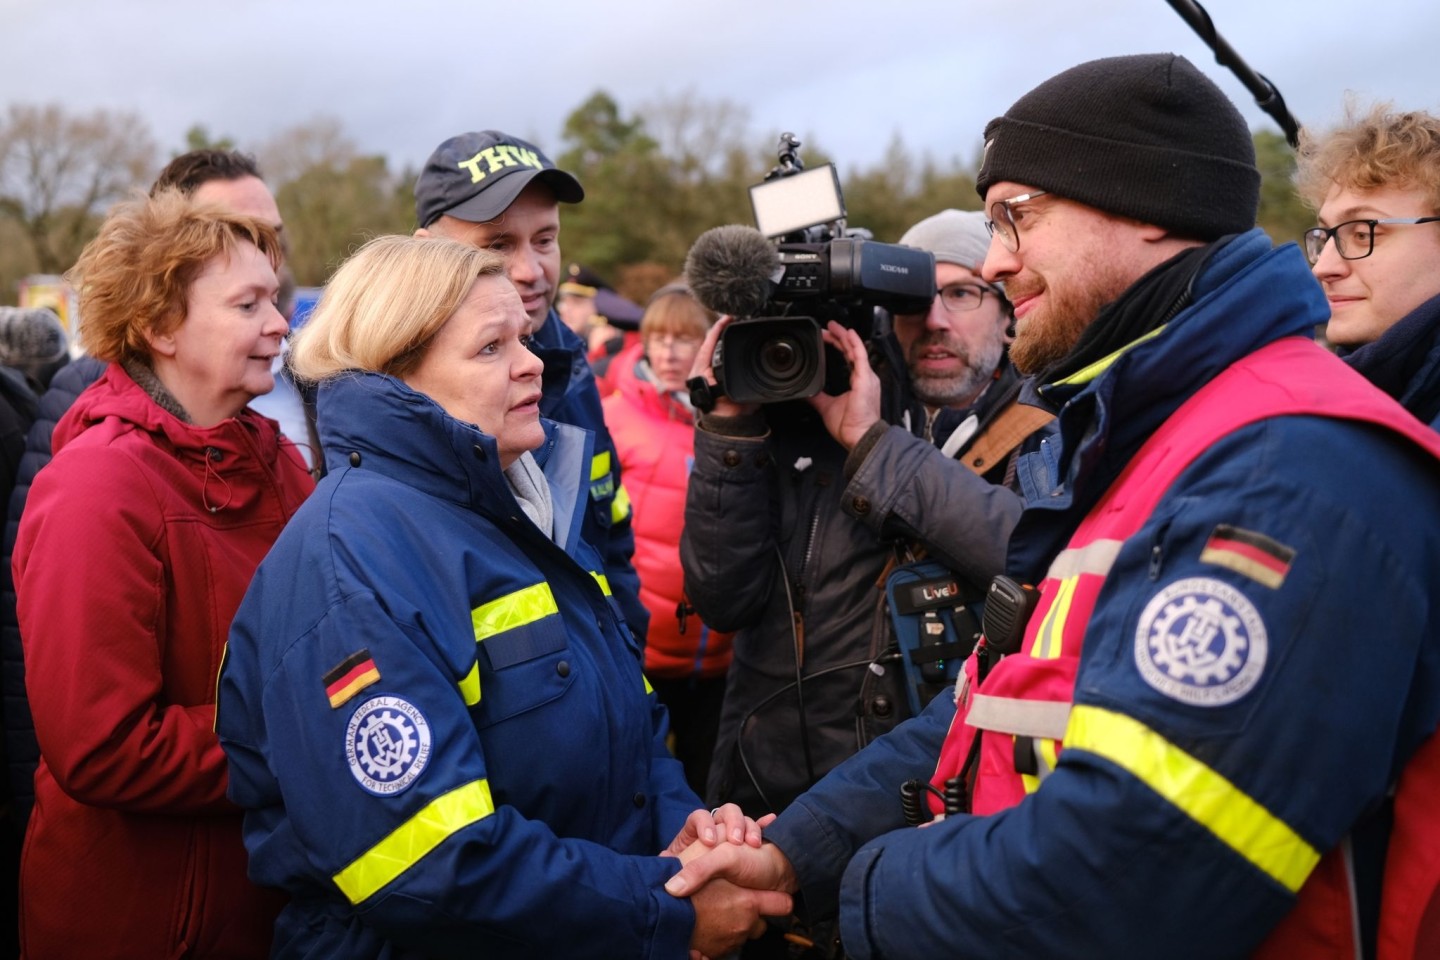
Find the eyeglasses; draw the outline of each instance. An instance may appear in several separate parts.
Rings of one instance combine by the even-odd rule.
[[[697,350],[703,338],[688,336],[678,336],[671,334],[665,335],[651,335],[646,340],[646,346],[648,350],[656,351],[663,349],[678,352]]]
[[[1376,225],[1412,225],[1440,221],[1440,216],[1429,217],[1406,218],[1366,219],[1347,221],[1328,228],[1317,226],[1304,232],[1303,237],[1305,253],[1310,264],[1317,263],[1327,242],[1333,237],[1340,257],[1347,260],[1364,259],[1373,253],[1374,232]]]
[[[957,283],[940,288],[937,294],[943,306],[950,312],[963,312],[975,310],[982,304],[987,292],[994,292],[992,288],[973,283]]]
[[[1012,253],[1019,252],[1019,235],[1013,209],[1014,205],[1029,201],[1049,194],[1049,191],[1039,190],[992,203],[988,209],[990,219],[986,221],[986,227],[991,236],[999,236],[1004,247]]]

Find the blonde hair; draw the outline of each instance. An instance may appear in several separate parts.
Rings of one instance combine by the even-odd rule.
[[[374,238],[341,265],[329,281],[312,315],[297,333],[291,347],[290,364],[298,377],[319,382],[355,370],[403,376],[415,368],[429,343],[458,308],[478,276],[504,276],[504,259],[495,253],[443,238],[392,235]]]
[[[662,288],[653,295],[642,316],[639,327],[642,340],[654,335],[670,335],[702,338],[713,322],[712,316],[698,301],[688,287],[678,284]]]
[[[277,269],[282,255],[276,231],[269,225],[256,219],[197,202],[176,190],[162,190],[153,197],[139,197],[115,206],[66,277],[79,292],[79,340],[93,357],[112,362],[149,358],[147,334],[162,335],[172,332],[185,320],[189,288],[204,268],[216,258],[233,256],[244,241],[253,244]]]
[[[1354,103],[1347,104],[1345,121],[1331,130],[1316,135],[1302,128],[1297,162],[1296,187],[1302,200],[1317,211],[1334,186],[1364,191],[1387,187],[1416,188],[1425,193],[1431,211],[1440,211],[1440,118],[1423,111],[1395,112],[1391,103],[1381,102],[1360,115]]]

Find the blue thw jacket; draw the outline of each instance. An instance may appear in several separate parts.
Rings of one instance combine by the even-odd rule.
[[[638,642],[645,644],[650,614],[639,597],[640,583],[632,562],[635,548],[631,501],[623,486],[619,457],[605,421],[596,379],[585,354],[585,343],[563,323],[553,307],[545,324],[533,336],[531,348],[544,363],[540,410],[543,417],[589,430],[594,436],[594,449],[587,473],[590,495],[581,536],[601,551],[612,592]]]
[[[547,440],[535,454],[552,488],[559,544],[544,536],[521,512],[500,471],[494,440],[391,377],[356,373],[321,386],[318,419],[330,471],[264,560],[234,622],[220,685],[217,728],[231,763],[230,797],[243,807],[252,879],[291,892],[293,900],[277,923],[274,957],[684,957],[691,934],[694,910],[662,889],[679,861],[656,857],[699,803],[665,747],[666,715],[640,673],[639,650],[609,593],[598,553],[580,537],[593,450],[588,432],[545,421]]]
[[[839,906],[843,940],[849,957],[1231,957],[1252,951],[1295,903],[1295,895],[1262,868],[1268,835],[1296,836],[1323,853],[1382,808],[1403,764],[1440,719],[1440,600],[1434,585],[1440,562],[1440,470],[1418,447],[1381,428],[1318,417],[1276,417],[1235,431],[1200,456],[1169,488],[1139,532],[1120,544],[1089,621],[1073,701],[1130,717],[1147,737],[1108,747],[1112,756],[1067,747],[1041,786],[1017,805],[987,817],[956,815],[922,829],[904,829],[897,788],[907,778],[929,779],[956,706],[948,696],[833,772],[764,831],[791,859],[811,907]],[[1150,434],[1192,394],[1235,360],[1283,336],[1305,335],[1325,314],[1325,304],[1294,244],[1275,249],[1259,230],[1217,245],[1191,286],[1187,304],[1161,331],[1067,382],[1039,388],[1060,410],[1058,436],[1021,462],[1028,504],[1009,546],[1008,566],[1015,577],[1036,584],[1078,524]],[[1145,681],[1136,654],[1154,634],[1156,597],[1189,583],[1197,596],[1233,593],[1267,635],[1267,655],[1254,686],[1231,703],[1184,703]],[[1254,532],[1292,552],[1281,583],[1271,586],[1201,555],[1220,526]],[[1169,770],[1208,770],[1227,799],[1219,812],[1174,802],[1156,787],[1155,757],[1183,758]],[[1189,781],[1164,785],[1179,797],[1203,794]]]

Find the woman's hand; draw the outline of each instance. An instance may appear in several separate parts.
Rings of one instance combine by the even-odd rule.
[[[726,842],[758,848],[761,844],[761,829],[775,819],[775,814],[767,814],[756,821],[746,816],[737,804],[728,803],[709,811],[697,809],[688,816],[684,825],[669,846],[661,852],[661,856],[680,857],[686,861],[710,848]]]

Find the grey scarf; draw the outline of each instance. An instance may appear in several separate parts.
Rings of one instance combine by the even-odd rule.
[[[542,471],[529,451],[523,453],[503,473],[516,500],[529,519],[550,539],[555,540],[553,503],[550,489]]]

